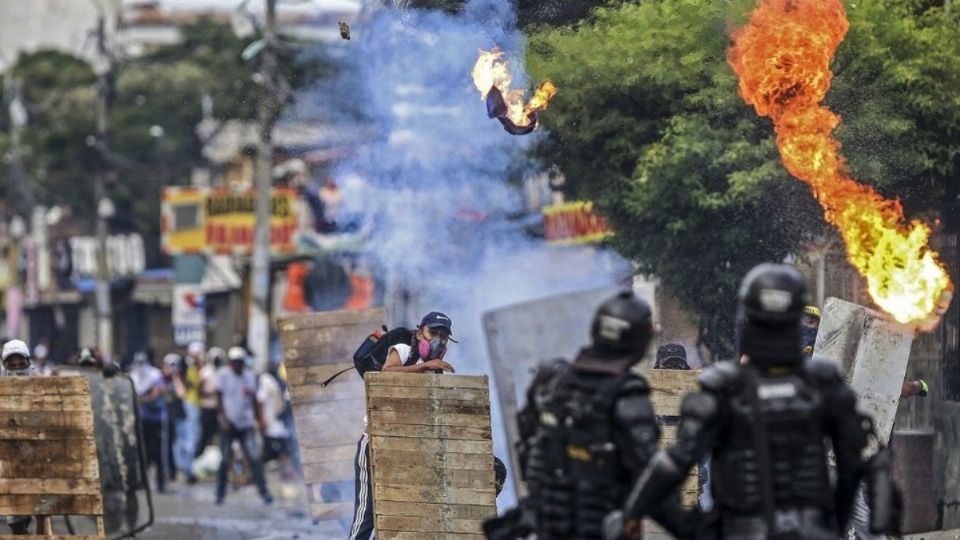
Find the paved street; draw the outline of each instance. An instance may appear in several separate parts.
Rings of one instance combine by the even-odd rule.
[[[179,483],[172,484],[169,494],[156,495],[154,499],[156,516],[155,525],[138,537],[147,540],[190,539],[204,540],[305,539],[345,538],[337,522],[324,522],[314,525],[308,514],[305,493],[301,483],[281,483],[279,475],[272,473],[267,478],[276,500],[269,508],[263,504],[252,485],[236,491],[229,491],[223,507],[215,504],[215,485],[212,479],[202,480],[192,487]]]

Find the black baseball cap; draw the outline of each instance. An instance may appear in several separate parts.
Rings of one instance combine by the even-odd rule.
[[[667,343],[659,347],[656,356],[655,369],[690,369],[687,360],[685,347],[677,343]]]
[[[424,316],[420,324],[420,328],[425,326],[431,329],[444,328],[452,337],[452,320],[444,314],[440,312],[431,312]]]

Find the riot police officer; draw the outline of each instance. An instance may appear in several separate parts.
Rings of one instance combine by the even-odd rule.
[[[613,510],[621,507],[632,483],[656,451],[659,434],[645,379],[630,370],[644,357],[653,334],[652,313],[647,304],[625,291],[604,303],[593,319],[591,345],[581,351],[572,363],[558,360],[541,365],[528,392],[527,404],[519,415],[521,469],[530,494],[517,509],[497,520],[491,520],[484,526],[489,538],[518,538],[534,533],[539,540],[603,538],[603,518]],[[675,535],[682,537],[688,524],[677,494],[667,503],[653,506],[651,515]]]
[[[625,515],[634,519],[647,514],[666,494],[673,492],[703,455],[712,454],[714,511],[705,521],[715,537],[749,540],[770,538],[837,539],[848,521],[857,487],[869,466],[860,458],[871,430],[870,421],[857,413],[855,394],[841,379],[833,361],[805,357],[801,350],[801,325],[806,289],[804,278],[793,266],[764,263],[747,274],[740,289],[739,337],[742,363],[722,362],[702,372],[699,391],[685,396],[681,408],[682,416],[675,444],[657,453],[628,498]],[[836,459],[836,481],[829,479],[827,438]],[[608,538],[623,522],[608,521]]]

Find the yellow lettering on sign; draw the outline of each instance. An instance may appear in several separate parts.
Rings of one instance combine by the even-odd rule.
[[[592,454],[586,449],[580,446],[572,445],[567,445],[566,449],[568,457],[575,460],[587,462],[592,461]]]

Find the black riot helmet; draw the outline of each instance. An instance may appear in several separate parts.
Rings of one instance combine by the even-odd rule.
[[[754,268],[744,278],[739,293],[740,311],[739,315],[740,353],[749,356],[751,364],[761,367],[784,366],[801,362],[800,324],[806,302],[806,284],[803,275],[792,265],[764,263]]]
[[[591,330],[593,350],[600,355],[622,358],[628,357],[638,362],[645,354],[654,333],[652,311],[650,307],[645,301],[638,298],[630,290],[625,290],[602,304],[595,315]]]

